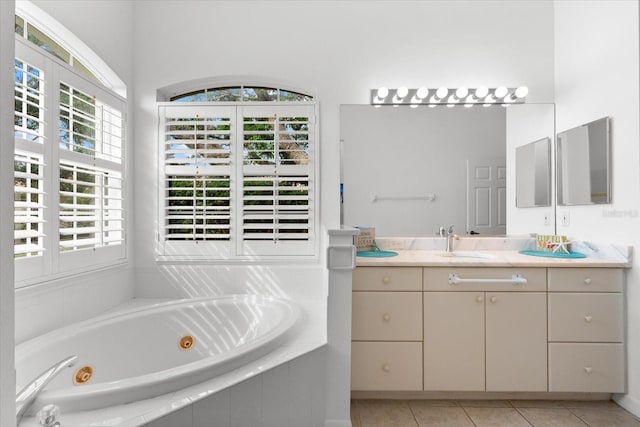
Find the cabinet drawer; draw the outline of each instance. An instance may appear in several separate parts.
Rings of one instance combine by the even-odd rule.
[[[599,268],[548,268],[548,274],[549,292],[622,292],[623,284],[623,269]]]
[[[542,291],[546,291],[546,268],[508,268],[490,267],[486,268],[466,267],[431,267],[424,269],[423,280],[423,287],[425,291]],[[454,274],[461,279],[478,279],[484,282],[449,284],[449,274]],[[503,283],[500,281],[510,279],[515,275],[519,275],[527,279],[527,284],[519,284]],[[497,280],[494,282],[485,282],[483,281],[493,279]]]
[[[413,391],[422,390],[422,343],[416,342],[405,343],[401,342],[394,343],[374,342],[352,342],[352,354],[351,385],[352,390],[398,390]]]
[[[353,291],[422,291],[422,269],[419,267],[358,267],[354,270],[353,279]]]
[[[623,342],[623,302],[621,293],[554,293],[548,295],[549,317],[548,321],[549,327],[549,341],[580,342]]]
[[[625,391],[624,382],[624,348],[622,344],[558,343],[550,343],[549,348],[549,392],[605,392],[612,393]]]
[[[400,292],[396,293],[378,292],[355,292],[353,296],[352,340],[357,341],[422,341],[422,292]]]

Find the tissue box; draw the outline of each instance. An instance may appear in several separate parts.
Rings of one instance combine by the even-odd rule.
[[[375,241],[375,227],[354,227],[360,230],[360,235],[354,236],[354,244],[356,247],[357,251],[366,251],[375,250],[376,246]]]
[[[569,245],[567,237],[563,235],[536,235],[536,251],[551,252],[569,253]]]

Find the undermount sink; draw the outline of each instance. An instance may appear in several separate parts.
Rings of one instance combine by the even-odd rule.
[[[493,255],[479,252],[477,252],[452,251],[454,252],[442,252],[436,255],[444,257],[463,258],[470,258],[489,259],[493,259],[497,258]]]

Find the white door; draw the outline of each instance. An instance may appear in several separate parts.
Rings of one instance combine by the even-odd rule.
[[[499,159],[467,160],[467,234],[494,235],[506,235],[506,173],[505,158]]]

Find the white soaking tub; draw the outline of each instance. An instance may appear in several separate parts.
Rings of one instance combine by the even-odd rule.
[[[76,355],[80,358],[75,365],[59,374],[40,395],[28,413],[34,413],[44,405],[52,403],[60,407],[62,411],[81,411],[138,401],[174,391],[207,380],[241,366],[266,354],[282,343],[285,334],[298,320],[301,311],[291,302],[273,297],[250,295],[231,295],[173,301],[108,314],[59,329],[20,344],[16,349],[17,390],[21,389],[51,365],[69,356]]]

